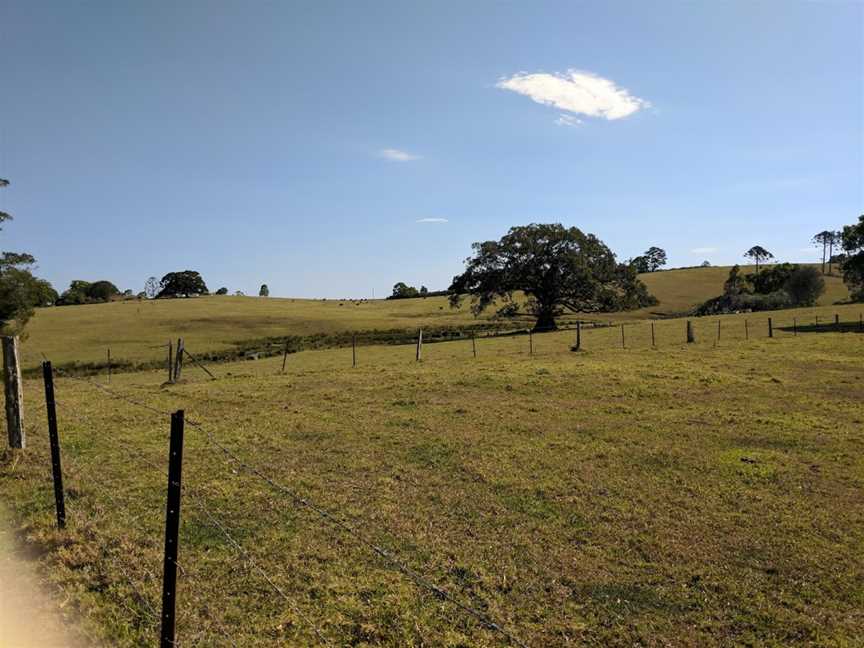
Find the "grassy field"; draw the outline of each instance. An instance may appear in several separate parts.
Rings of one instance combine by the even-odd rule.
[[[44,354],[59,364],[73,362],[105,363],[108,346],[115,362],[145,363],[164,358],[165,350],[153,347],[182,336],[188,348],[197,353],[220,353],[236,348],[239,343],[286,335],[333,334],[348,331],[389,330],[414,331],[419,327],[457,327],[491,323],[487,315],[477,321],[464,303],[461,309],[452,310],[444,297],[392,301],[310,300],[226,296],[181,300],[134,301],[40,309],[28,327],[28,337],[22,346],[23,362],[26,367],[36,367]],[[613,314],[603,320],[628,321],[680,314],[697,304],[721,293],[729,269],[718,267],[659,272],[642,276],[650,290],[661,301],[658,306],[633,312]],[[826,305],[848,298],[848,292],[839,277],[826,277],[827,289],[819,304]]]
[[[551,333],[526,337],[480,339],[474,359],[470,340],[428,345],[419,364],[408,346],[363,346],[354,370],[349,349],[292,353],[283,375],[278,358],[218,365],[216,381],[189,366],[183,384],[162,385],[162,372],[114,375],[109,394],[83,379],[57,378],[70,524],[66,533],[53,530],[53,500],[40,384],[26,381],[30,449],[3,458],[0,485],[27,541],[40,550],[44,577],[62,591],[91,639],[121,646],[152,645],[158,629],[168,418],[164,413],[182,407],[194,422],[186,431],[178,636],[182,646],[508,646],[508,640],[453,603],[419,586],[366,544],[382,547],[456,601],[495,621],[526,646],[854,646],[864,634],[864,334],[856,331],[860,305],[774,314],[775,338],[767,339],[766,316],[744,316],[696,320],[697,344],[684,345],[684,322],[672,319],[655,324],[656,349],[651,349],[649,322],[625,324],[625,350],[617,328],[586,329],[581,353],[570,353],[573,332]],[[285,491],[307,498],[351,530],[333,524]],[[276,480],[275,488],[231,458],[220,447]],[[845,333],[823,326],[837,311],[849,325]]]

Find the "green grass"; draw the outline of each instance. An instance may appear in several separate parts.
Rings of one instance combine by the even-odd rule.
[[[351,331],[394,330],[415,331],[420,327],[442,328],[491,325],[488,314],[479,320],[472,316],[466,302],[459,310],[451,309],[445,297],[391,301],[311,300],[224,296],[181,300],[134,301],[40,309],[28,327],[27,337],[22,346],[22,361],[25,367],[36,367],[44,354],[59,365],[74,362],[104,364],[109,346],[115,366],[160,362],[166,350],[153,347],[183,336],[188,349],[199,354],[229,354],[234,350],[260,346],[263,339],[288,336],[334,335]],[[680,314],[697,304],[721,293],[729,269],[717,267],[660,272],[642,276],[648,286],[661,302],[658,306],[627,313],[618,313],[602,316],[603,320],[628,321]],[[827,290],[819,304],[827,305],[848,297],[848,292],[838,277],[826,277]]]
[[[428,345],[419,364],[409,346],[363,346],[354,370],[348,348],[292,353],[284,375],[278,358],[219,365],[215,382],[190,366],[183,384],[163,386],[161,371],[115,375],[111,390],[166,411],[182,407],[203,426],[186,428],[178,638],[188,645],[227,645],[226,633],[240,646],[319,645],[313,625],[335,646],[495,646],[507,643],[463,612],[416,586],[361,543],[228,460],[206,435],[331,512],[464,603],[490,616],[532,647],[578,645],[607,646],[854,646],[864,634],[864,455],[861,451],[864,425],[864,333],[792,333],[791,317],[804,324],[838,311],[845,322],[856,322],[860,305],[773,314],[776,337],[768,340],[765,314],[748,315],[750,340],[744,340],[744,315],[696,320],[697,344],[684,344],[684,322],[672,319],[655,324],[656,349],[650,348],[650,323],[625,324],[627,349],[620,349],[620,329],[586,329],[581,353],[571,353],[572,332],[535,335],[533,357],[524,336],[479,340],[476,360],[467,341]],[[159,602],[168,418],[107,396],[82,380],[58,378],[57,393],[69,497],[70,529],[56,533],[40,384],[26,380],[30,449],[7,457],[0,468],[0,486],[28,541],[40,549],[44,576],[64,591],[90,635],[118,646],[152,645],[159,624],[146,610]],[[250,554],[242,558],[202,510],[211,511]],[[288,598],[287,603],[255,570],[261,566]]]

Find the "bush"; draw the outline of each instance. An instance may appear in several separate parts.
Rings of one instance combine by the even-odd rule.
[[[818,298],[824,293],[825,287],[825,281],[817,269],[813,267],[806,266],[802,267],[797,267],[790,275],[785,284],[784,289],[788,294],[793,304],[797,306],[811,306],[815,305]]]

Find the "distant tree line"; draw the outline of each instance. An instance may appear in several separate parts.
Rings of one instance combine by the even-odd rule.
[[[738,264],[732,268],[724,285],[724,294],[705,302],[696,309],[696,315],[707,315],[748,311],[774,310],[792,307],[813,306],[825,290],[825,282],[818,269],[811,266],[783,263],[759,272],[743,274]]]
[[[415,287],[408,285],[403,282],[399,282],[394,285],[391,295],[386,298],[391,300],[396,299],[423,298],[437,296],[444,296],[449,295],[449,290],[430,291],[424,286],[420,286],[419,290]]]

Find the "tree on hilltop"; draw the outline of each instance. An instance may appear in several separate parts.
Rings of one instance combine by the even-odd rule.
[[[205,295],[209,293],[206,285],[200,275],[197,271],[186,270],[184,271],[172,272],[165,275],[160,282],[161,288],[157,296],[161,298],[166,297],[188,297],[194,295]]]
[[[451,306],[458,307],[464,295],[471,295],[472,311],[476,315],[501,300],[506,308],[513,303],[514,292],[521,291],[528,297],[528,310],[536,316],[535,330],[555,329],[555,318],[564,312],[603,312],[637,308],[657,303],[637,276],[635,269],[630,265],[617,262],[614,254],[601,240],[574,227],[566,228],[559,224],[532,224],[512,228],[500,240],[473,243],[474,256],[466,259],[466,270],[454,278],[449,289]]]
[[[259,296],[262,297],[269,297],[269,289],[267,285],[266,284],[262,284],[259,290]]]
[[[774,258],[774,255],[764,248],[758,245],[752,247],[746,252],[744,253],[744,257],[754,260],[756,267],[756,272],[758,275],[760,262],[763,262]]]

